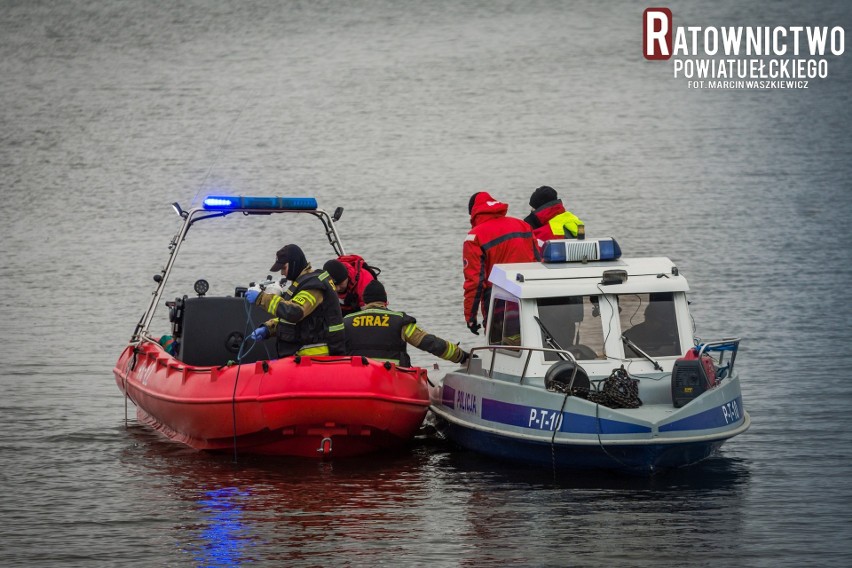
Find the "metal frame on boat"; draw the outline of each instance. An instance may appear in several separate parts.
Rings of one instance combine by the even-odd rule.
[[[200,207],[193,208],[187,211],[182,209],[178,203],[171,204],[175,211],[184,221],[180,229],[170,243],[169,247],[170,251],[168,259],[162,271],[154,278],[158,285],[147,309],[134,332],[130,342],[135,341],[147,334],[153,315],[159,304],[161,297],[177,256],[190,228],[199,221],[222,217],[236,213],[247,215],[267,215],[281,213],[312,215],[321,221],[325,230],[325,235],[337,256],[344,256],[345,252],[334,224],[342,216],[343,207],[337,208],[332,216],[318,207],[316,199],[308,197],[251,197],[207,196]]]

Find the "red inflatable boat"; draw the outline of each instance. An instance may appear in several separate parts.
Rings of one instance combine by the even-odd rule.
[[[202,207],[186,212],[175,206],[185,222],[172,243],[168,264],[154,279],[159,284],[150,305],[113,370],[118,387],[137,408],[138,419],[168,437],[200,450],[309,457],[352,456],[399,447],[414,438],[430,406],[425,369],[406,368],[361,357],[275,357],[275,338],[269,339],[246,350],[246,321],[264,322],[269,316],[256,306],[249,306],[243,297],[245,289],[237,288],[233,297],[207,297],[208,282],[200,280],[194,285],[198,298],[181,297],[167,303],[172,334],[164,348],[160,337],[148,331],[177,254],[189,228],[198,221],[238,212],[248,215],[268,215],[272,213],[308,213],[323,221],[326,236],[339,257],[344,253],[333,224],[342,211],[336,211],[333,218],[317,208],[313,198],[218,198],[207,198]]]
[[[315,457],[328,455],[351,456],[400,446],[412,438],[420,427],[428,408],[426,370],[401,368],[359,357],[294,357],[221,367],[200,367],[187,365],[165,352],[160,345],[149,340],[125,348],[114,370],[118,386],[137,407],[138,419],[172,439],[200,450],[223,450],[247,453]]]

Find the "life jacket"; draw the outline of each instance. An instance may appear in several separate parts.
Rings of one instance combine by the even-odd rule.
[[[339,256],[338,260],[346,267],[349,277],[348,285],[346,291],[340,295],[340,301],[341,309],[344,315],[358,310],[364,305],[363,298],[363,294],[364,290],[368,284],[379,276],[381,269],[369,265],[361,256],[354,254]]]
[[[285,296],[292,297],[302,290],[320,290],[323,295],[323,300],[317,308],[302,320],[294,324],[280,320],[278,327],[278,353],[281,357],[291,355],[309,346],[317,346],[320,353],[322,345],[328,345],[328,355],[344,355],[345,346],[342,323],[342,316],[336,292],[330,283],[331,280],[327,272],[317,270],[301,274],[289,288]]]
[[[402,332],[405,327],[416,322],[415,318],[402,312],[398,312],[383,308],[369,308],[347,315],[344,319],[346,350],[346,355],[358,355],[380,360],[386,360],[394,362],[401,366],[408,367],[412,365],[406,350],[407,344],[403,338]]]

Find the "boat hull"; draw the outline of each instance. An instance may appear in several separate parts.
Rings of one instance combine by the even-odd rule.
[[[446,437],[464,448],[495,457],[542,466],[575,469],[608,469],[643,475],[653,474],[662,470],[692,465],[709,457],[728,439],[748,429],[751,420],[742,407],[739,379],[732,378],[681,408],[668,404],[649,404],[636,409],[611,409],[583,399],[549,391],[538,385],[522,385],[512,381],[494,379],[458,372],[448,374],[432,394],[432,408]]]
[[[194,367],[178,361],[153,342],[143,341],[124,350],[114,369],[116,384],[136,406],[138,419],[169,438],[200,450],[308,457],[345,457],[398,448],[411,440],[421,426],[429,405],[426,371],[418,368],[404,369],[358,357],[297,357],[220,367]]]

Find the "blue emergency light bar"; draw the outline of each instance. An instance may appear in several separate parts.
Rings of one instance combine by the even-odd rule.
[[[239,210],[264,210],[273,211],[296,210],[316,210],[318,206],[316,199],[312,197],[265,197],[223,196],[208,196],[203,200],[202,207],[206,210],[218,211]]]
[[[586,239],[582,240],[562,239],[546,241],[542,250],[542,262],[549,263],[586,262],[591,261],[614,260],[621,257],[621,250],[614,238],[604,238],[600,239]]]

